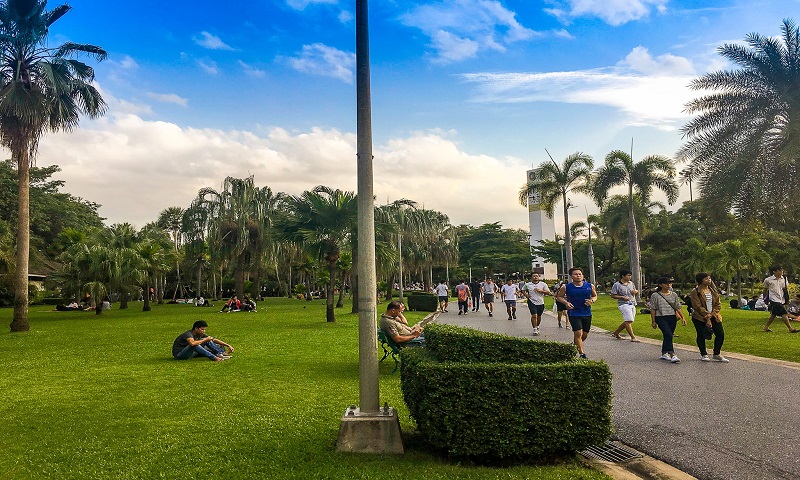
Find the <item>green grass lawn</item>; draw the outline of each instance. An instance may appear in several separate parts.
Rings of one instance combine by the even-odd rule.
[[[404,456],[390,456],[336,453],[335,446],[340,419],[346,407],[358,401],[357,317],[339,309],[336,323],[324,322],[324,301],[307,302],[287,299],[269,299],[259,305],[259,313],[218,314],[217,309],[177,305],[155,306],[152,312],[141,312],[141,303],[125,311],[115,309],[98,316],[90,312],[52,312],[50,307],[32,307],[30,333],[8,334],[12,310],[0,309],[0,479],[153,479],[157,478],[296,479],[314,478],[415,479],[483,478],[488,479],[608,479],[601,473],[583,468],[576,462],[559,465],[493,468],[459,464],[432,455],[411,436]],[[201,359],[174,361],[170,353],[173,339],[200,318],[209,321],[208,334],[222,338],[236,348],[235,358],[222,363]],[[413,433],[413,424],[402,400],[398,375],[389,375],[394,363],[389,359],[380,366],[381,401],[398,408],[404,433]],[[412,322],[424,315],[410,312]]]
[[[800,363],[800,334],[789,334],[782,320],[778,319],[771,325],[773,333],[763,333],[762,328],[769,316],[769,312],[762,312],[731,309],[723,297],[721,314],[725,331],[725,340],[722,352],[735,352]],[[615,301],[607,295],[600,294],[598,301],[593,307],[593,315],[592,324],[611,331],[615,330],[622,320]],[[662,336],[660,330],[651,328],[650,315],[637,313],[633,327],[635,335],[661,340]],[[695,346],[696,332],[684,305],[683,310],[688,323],[684,328],[679,321],[675,343]],[[792,321],[793,327],[800,328],[800,324]],[[709,353],[714,341],[708,341]]]

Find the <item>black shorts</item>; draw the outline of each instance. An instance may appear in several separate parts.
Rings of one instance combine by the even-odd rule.
[[[438,299],[440,303],[443,302],[447,302],[449,301],[449,297],[445,296],[439,296]]]
[[[494,294],[484,294],[483,298],[483,302],[486,303],[493,303],[494,301]]]
[[[785,308],[785,306],[780,302],[769,301],[769,310],[772,315],[778,316],[782,316],[788,313]]]
[[[557,311],[566,311],[567,309],[566,305],[560,302],[556,302],[556,305]]]
[[[569,317],[571,327],[574,332],[583,330],[585,332],[590,332],[592,316],[571,316]]]
[[[537,315],[541,317],[543,313],[544,309],[544,304],[538,305],[534,304],[531,300],[527,300],[527,304],[530,311],[531,315]]]

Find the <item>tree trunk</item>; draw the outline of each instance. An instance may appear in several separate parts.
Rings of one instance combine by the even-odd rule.
[[[260,275],[260,268],[256,267],[252,278],[251,297],[252,299],[256,299],[260,301],[261,300]]]
[[[143,289],[143,296],[144,302],[143,307],[143,311],[151,311],[150,300],[150,289],[149,274],[148,279],[144,282]]]
[[[341,285],[339,289],[339,293],[338,298],[336,305],[336,308],[342,308],[343,306],[343,298],[345,289],[344,286],[347,282],[347,276],[348,278],[347,272],[342,271],[341,281]]]
[[[198,266],[197,276],[197,280],[196,297],[204,296],[203,295],[202,290],[202,265]]]
[[[244,292],[244,276],[245,272],[244,263],[244,253],[237,260],[234,274],[235,284],[235,293],[239,299],[243,298]]]
[[[15,162],[18,167],[18,209],[16,247],[16,260],[14,282],[14,306],[12,323],[10,325],[11,332],[29,331],[30,327],[28,319],[28,289],[30,234],[29,199],[30,188],[29,153],[25,148],[16,154]]]
[[[569,206],[568,199],[565,192],[563,192],[563,196],[565,229],[565,233],[564,238],[566,254],[566,268],[564,273],[568,273],[569,269],[574,266],[573,262],[573,258],[572,241],[569,221],[568,212]]]
[[[128,307],[129,297],[130,295],[127,289],[129,287],[123,287],[123,290],[120,295],[120,304],[119,309],[127,309]]]
[[[629,192],[629,197],[628,201],[629,211],[628,227],[629,231],[628,236],[628,247],[632,276],[635,287],[641,291],[643,286],[641,273],[640,260],[640,252],[638,234],[638,230],[634,214],[633,203],[632,188]],[[641,294],[636,294],[637,305],[641,300]]]
[[[158,274],[157,281],[157,286],[156,290],[157,302],[158,305],[164,305],[163,297],[164,299],[164,291],[166,286],[165,284],[166,282],[164,276]]]
[[[329,266],[329,282],[327,287],[326,298],[326,318],[327,322],[335,322],[335,298],[333,291],[335,287],[336,279],[336,267],[334,263]]]

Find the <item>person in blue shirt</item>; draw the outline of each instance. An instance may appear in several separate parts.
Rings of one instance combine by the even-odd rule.
[[[592,317],[591,306],[597,301],[597,293],[595,287],[590,283],[585,281],[583,273],[580,268],[574,267],[569,270],[571,282],[566,284],[561,287],[556,295],[556,301],[565,305],[569,313],[569,319],[574,335],[574,343],[581,358],[587,358],[584,351],[584,343],[588,336],[590,330]]]

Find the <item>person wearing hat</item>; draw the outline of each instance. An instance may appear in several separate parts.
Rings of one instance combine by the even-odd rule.
[[[651,315],[652,327],[660,329],[663,335],[661,359],[673,363],[680,363],[679,357],[675,354],[673,344],[673,338],[677,325],[678,317],[682,320],[683,327],[687,324],[686,320],[683,314],[679,297],[672,289],[672,280],[668,277],[661,277],[658,281],[658,289],[650,296],[649,303]]]

